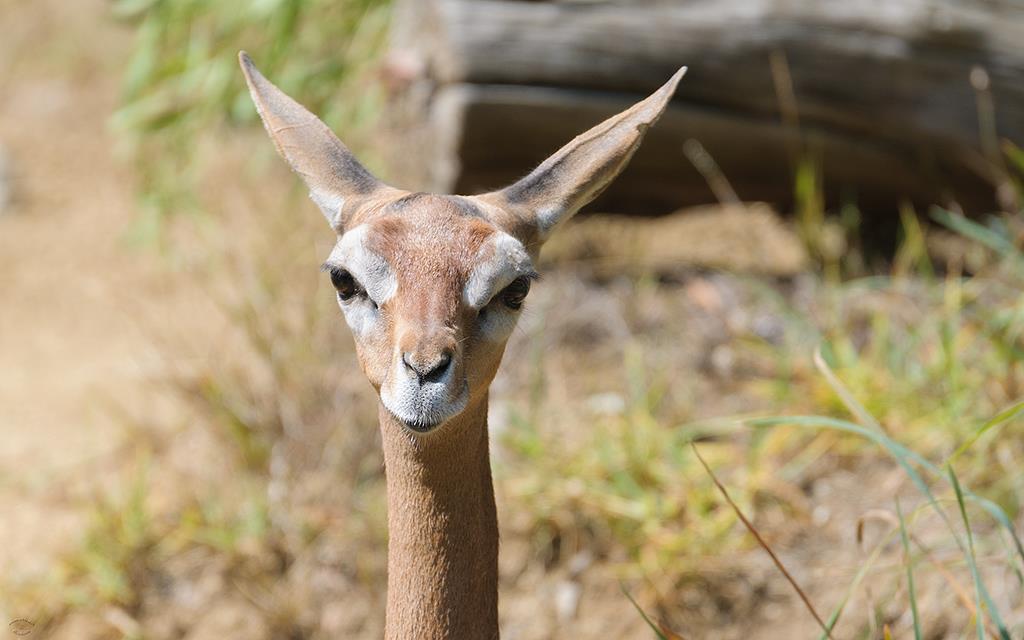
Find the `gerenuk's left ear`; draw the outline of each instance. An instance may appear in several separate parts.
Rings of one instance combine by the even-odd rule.
[[[518,225],[534,226],[529,235],[543,242],[558,224],[565,221],[598,196],[624,168],[639,145],[646,131],[664,111],[687,68],[683,66],[670,80],[648,98],[580,135],[551,156],[528,175],[509,187],[478,197],[512,213]],[[509,228],[509,232],[525,241],[523,230]]]

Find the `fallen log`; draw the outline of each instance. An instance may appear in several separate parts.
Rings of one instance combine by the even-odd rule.
[[[1004,177],[997,138],[1024,141],[1024,6],[1000,0],[830,0],[826,1],[748,0],[571,3],[476,0],[402,0],[396,5],[389,67],[398,81],[391,111],[392,137],[391,173],[421,189],[476,193],[517,179],[571,137],[652,90],[683,63],[691,67],[671,107],[625,173],[592,208],[610,211],[664,211],[715,199],[704,178],[682,154],[684,141],[696,138],[710,154],[741,199],[791,206],[794,165],[803,156],[818,163],[830,201],[853,201],[866,210],[893,210],[904,197],[919,204],[956,203],[969,211],[994,208],[996,187]]]

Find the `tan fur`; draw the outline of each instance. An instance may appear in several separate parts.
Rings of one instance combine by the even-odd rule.
[[[498,532],[488,453],[488,435],[485,426],[487,405],[486,396],[445,426],[445,436],[423,442],[410,438],[406,430],[385,410],[380,415],[387,478],[389,525],[388,580],[386,638],[497,638],[497,572]]]
[[[488,389],[498,369],[517,311],[495,289],[524,274],[553,229],[597,195],[626,164],[648,128],[666,107],[683,70],[651,97],[576,138],[522,180],[504,190],[475,197],[449,196],[404,192],[373,179],[326,126],[266,80],[243,52],[239,59],[257,109],[280,152],[305,182],[345,247],[328,267],[345,271],[346,250],[384,262],[387,287],[366,287],[366,294],[340,302],[347,318],[358,317],[356,344],[360,365],[382,398],[379,414],[385,458],[389,516],[388,589],[386,631],[387,639],[492,639],[498,637],[497,586],[498,530],[488,450],[487,417]],[[368,295],[377,290],[395,291],[378,305]],[[351,231],[361,245],[346,246],[344,233]],[[474,299],[483,291],[483,302],[468,304],[464,292]]]

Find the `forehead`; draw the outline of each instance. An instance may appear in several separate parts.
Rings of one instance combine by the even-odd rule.
[[[385,204],[366,220],[364,246],[389,262],[396,271],[421,270],[430,268],[459,269],[460,265],[470,266],[484,244],[497,233],[497,229],[485,219],[479,208],[469,200],[455,196],[442,196],[427,194],[411,194]]]
[[[508,237],[488,220],[478,205],[469,198],[417,193],[400,193],[362,207],[338,242],[328,261],[344,266],[357,275],[374,281],[384,278],[394,283],[387,288],[392,289],[402,282],[413,285],[429,281],[455,287],[464,284],[481,261],[492,262],[498,257],[493,249],[496,241]]]

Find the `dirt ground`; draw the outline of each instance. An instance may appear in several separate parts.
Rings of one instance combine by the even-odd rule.
[[[80,526],[75,505],[89,494],[92,482],[117,463],[125,415],[173,417],[173,410],[148,384],[163,367],[143,326],[154,317],[188,326],[195,301],[186,284],[172,276],[154,253],[131,248],[124,237],[136,211],[131,178],[125,163],[115,159],[115,142],[106,122],[116,104],[120,64],[130,47],[130,31],[108,19],[108,4],[100,0],[77,2],[0,2],[0,145],[10,164],[13,199],[0,214],[0,429],[0,571],[7,575],[39,569],[74,538]]]

